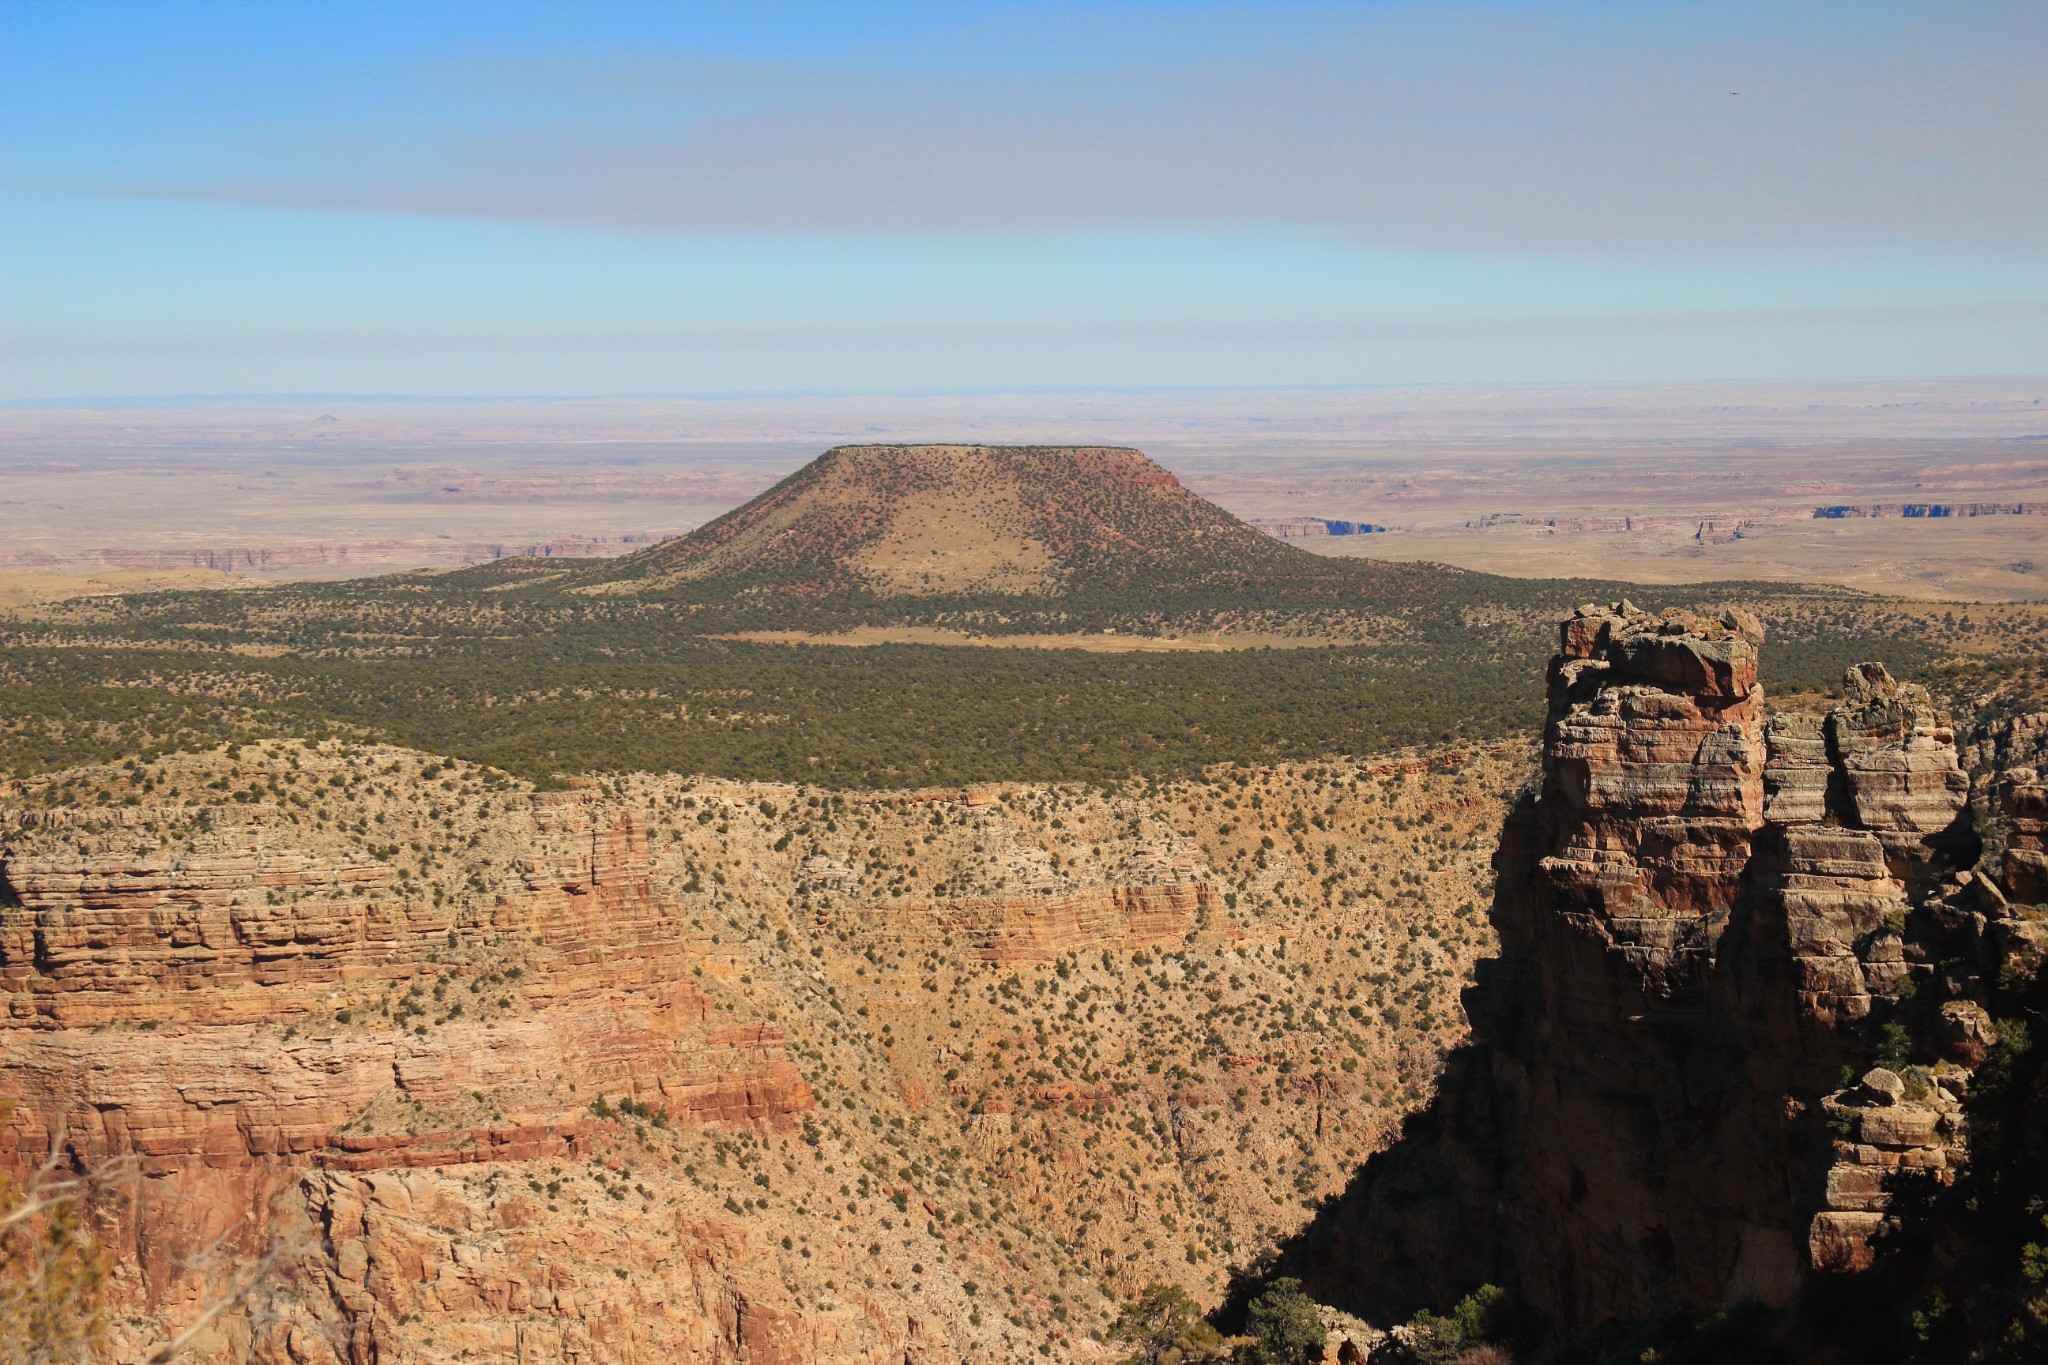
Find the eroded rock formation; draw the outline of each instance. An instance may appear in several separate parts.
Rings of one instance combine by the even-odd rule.
[[[1998,807],[2010,824],[2008,844],[2002,859],[2007,888],[2013,899],[2027,903],[2048,902],[2048,785],[2033,768],[2008,770],[1997,788]]]
[[[1843,701],[1828,712],[1767,715],[1755,672],[1763,629],[1747,614],[1653,616],[1626,605],[1576,612],[1552,664],[1542,783],[1516,806],[1501,836],[1494,918],[1503,949],[1466,995],[1475,1042],[1452,1059],[1435,1104],[1290,1254],[1326,1294],[1394,1319],[1487,1282],[1508,1284],[1564,1334],[1685,1310],[1714,1312],[1749,1298],[1784,1304],[1816,1277],[1868,1268],[1902,1171],[1946,1181],[1963,1149],[1959,1097],[1995,1035],[1982,1000],[2000,960],[2038,951],[2041,929],[1974,865],[1980,852],[1952,727],[1923,690],[1866,664],[1848,673]],[[2007,885],[2031,897],[2047,805],[2030,771],[1999,787],[2014,832],[2004,861]]]

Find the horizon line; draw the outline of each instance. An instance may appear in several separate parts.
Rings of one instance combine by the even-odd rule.
[[[1069,385],[757,389],[536,394],[456,394],[307,391],[84,395],[0,399],[0,411],[94,407],[183,406],[288,402],[427,404],[504,403],[573,403],[631,401],[723,402],[768,399],[910,398],[1087,394],[1132,395],[1183,394],[1382,392],[1406,390],[1527,389],[1610,389],[1633,390],[1760,385],[1777,387],[1939,383],[1956,384],[2048,380],[2048,371],[1953,375],[1878,375],[1844,378],[1731,377],[1650,381],[1577,379],[1492,381],[1485,380],[1324,384]]]

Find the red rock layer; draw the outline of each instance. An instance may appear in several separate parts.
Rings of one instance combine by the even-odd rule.
[[[756,1255],[745,1229],[730,1222],[677,1220],[668,1225],[581,1220],[570,1237],[537,1199],[514,1198],[487,1212],[472,1192],[440,1171],[383,1171],[355,1174],[327,1171],[306,1181],[305,1231],[329,1249],[317,1284],[306,1285],[293,1309],[325,1332],[298,1328],[273,1359],[353,1365],[416,1357],[403,1323],[424,1319],[439,1324],[435,1358],[511,1361],[677,1361],[719,1365],[842,1362],[846,1365],[954,1365],[957,1359],[940,1324],[861,1298],[832,1311],[802,1310],[750,1288],[748,1261]],[[617,1272],[577,1276],[569,1271],[587,1263]],[[838,1254],[857,1259],[861,1249],[845,1245]]]
[[[14,904],[0,913],[0,1024],[85,1027],[119,1021],[190,1019],[197,1022],[267,1019],[309,1007],[319,992],[346,979],[411,976],[422,954],[413,946],[453,927],[454,916],[400,900],[388,891],[388,870],[376,863],[338,863],[258,846],[181,855],[157,853],[110,862],[84,853],[71,858],[13,856],[0,861],[0,875]]]
[[[158,856],[108,867],[80,858],[9,859],[0,918],[0,989],[9,1005],[0,1034],[0,1073],[15,1110],[0,1137],[0,1166],[32,1162],[60,1140],[84,1169],[130,1160],[141,1176],[107,1228],[129,1300],[159,1310],[207,1289],[186,1267],[217,1241],[229,1257],[255,1255],[299,1201],[291,1189],[341,1190],[342,1174],[579,1153],[593,1122],[586,1109],[593,1096],[624,1097],[680,1120],[783,1125],[812,1106],[810,1090],[784,1053],[779,1029],[715,1005],[693,977],[711,952],[650,886],[645,833],[637,820],[573,796],[543,799],[540,843],[523,867],[527,890],[484,905],[445,910],[388,895],[380,867],[323,864],[287,849],[256,847],[180,860]],[[525,962],[518,1009],[452,1015],[415,1029],[334,1022],[334,989],[384,980],[437,980],[443,954],[516,950]],[[491,1118],[451,1127],[423,1116],[477,1109],[484,1093],[497,1097]]]

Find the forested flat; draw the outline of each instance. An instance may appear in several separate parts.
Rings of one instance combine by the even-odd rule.
[[[1551,648],[1549,630],[1478,626],[1431,641],[1194,653],[1112,653],[900,644],[850,648],[723,641],[571,613],[533,633],[401,630],[351,633],[296,616],[288,630],[191,619],[202,598],[164,613],[184,620],[151,641],[141,620],[103,621],[85,629],[21,628],[0,651],[0,772],[15,774],[270,736],[354,735],[472,760],[538,780],[580,771],[650,769],[849,787],[1001,780],[1115,782],[1134,776],[1187,774],[1218,762],[1259,763],[1533,734],[1542,721],[1542,670]],[[1853,661],[1878,656],[1915,672],[1937,657],[1929,641],[1864,635],[1779,643],[1767,652],[1773,688],[1827,686]]]

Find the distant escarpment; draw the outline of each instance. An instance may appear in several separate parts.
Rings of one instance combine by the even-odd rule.
[[[2019,903],[2046,896],[2048,798],[2032,770],[2009,771],[1990,794],[2012,826],[1999,876],[1987,875],[1951,723],[1922,690],[1871,664],[1850,670],[1841,702],[1823,713],[1768,713],[1756,677],[1762,627],[1750,616],[1652,615],[1622,606],[1578,609],[1551,664],[1541,783],[1516,804],[1500,836],[1493,918],[1502,946],[1465,994],[1474,1042],[1451,1057],[1435,1102],[1292,1247],[1286,1260],[1328,1298],[1392,1320],[1490,1283],[1501,1284],[1541,1315],[1552,1341],[1615,1345],[1643,1324],[1709,1317],[1744,1303],[1789,1306],[1853,1289],[1942,1197],[1966,1159],[1964,1096],[1997,1035],[1989,1008],[2001,980],[2037,961],[2048,938],[2048,917]]]
[[[1816,507],[1811,514],[1814,519],[1891,518],[1968,518],[1986,516],[2035,516],[2048,514],[2048,504],[2037,502],[1959,502],[1955,503],[1894,503],[1825,505]]]
[[[602,558],[630,553],[669,538],[665,534],[640,533],[602,537],[573,535],[521,541],[386,540],[339,543],[294,543],[163,547],[112,546],[0,551],[0,566],[29,568],[89,566],[130,570],[208,569],[228,573],[275,573],[334,567],[364,569],[482,564],[517,558],[558,559]]]

